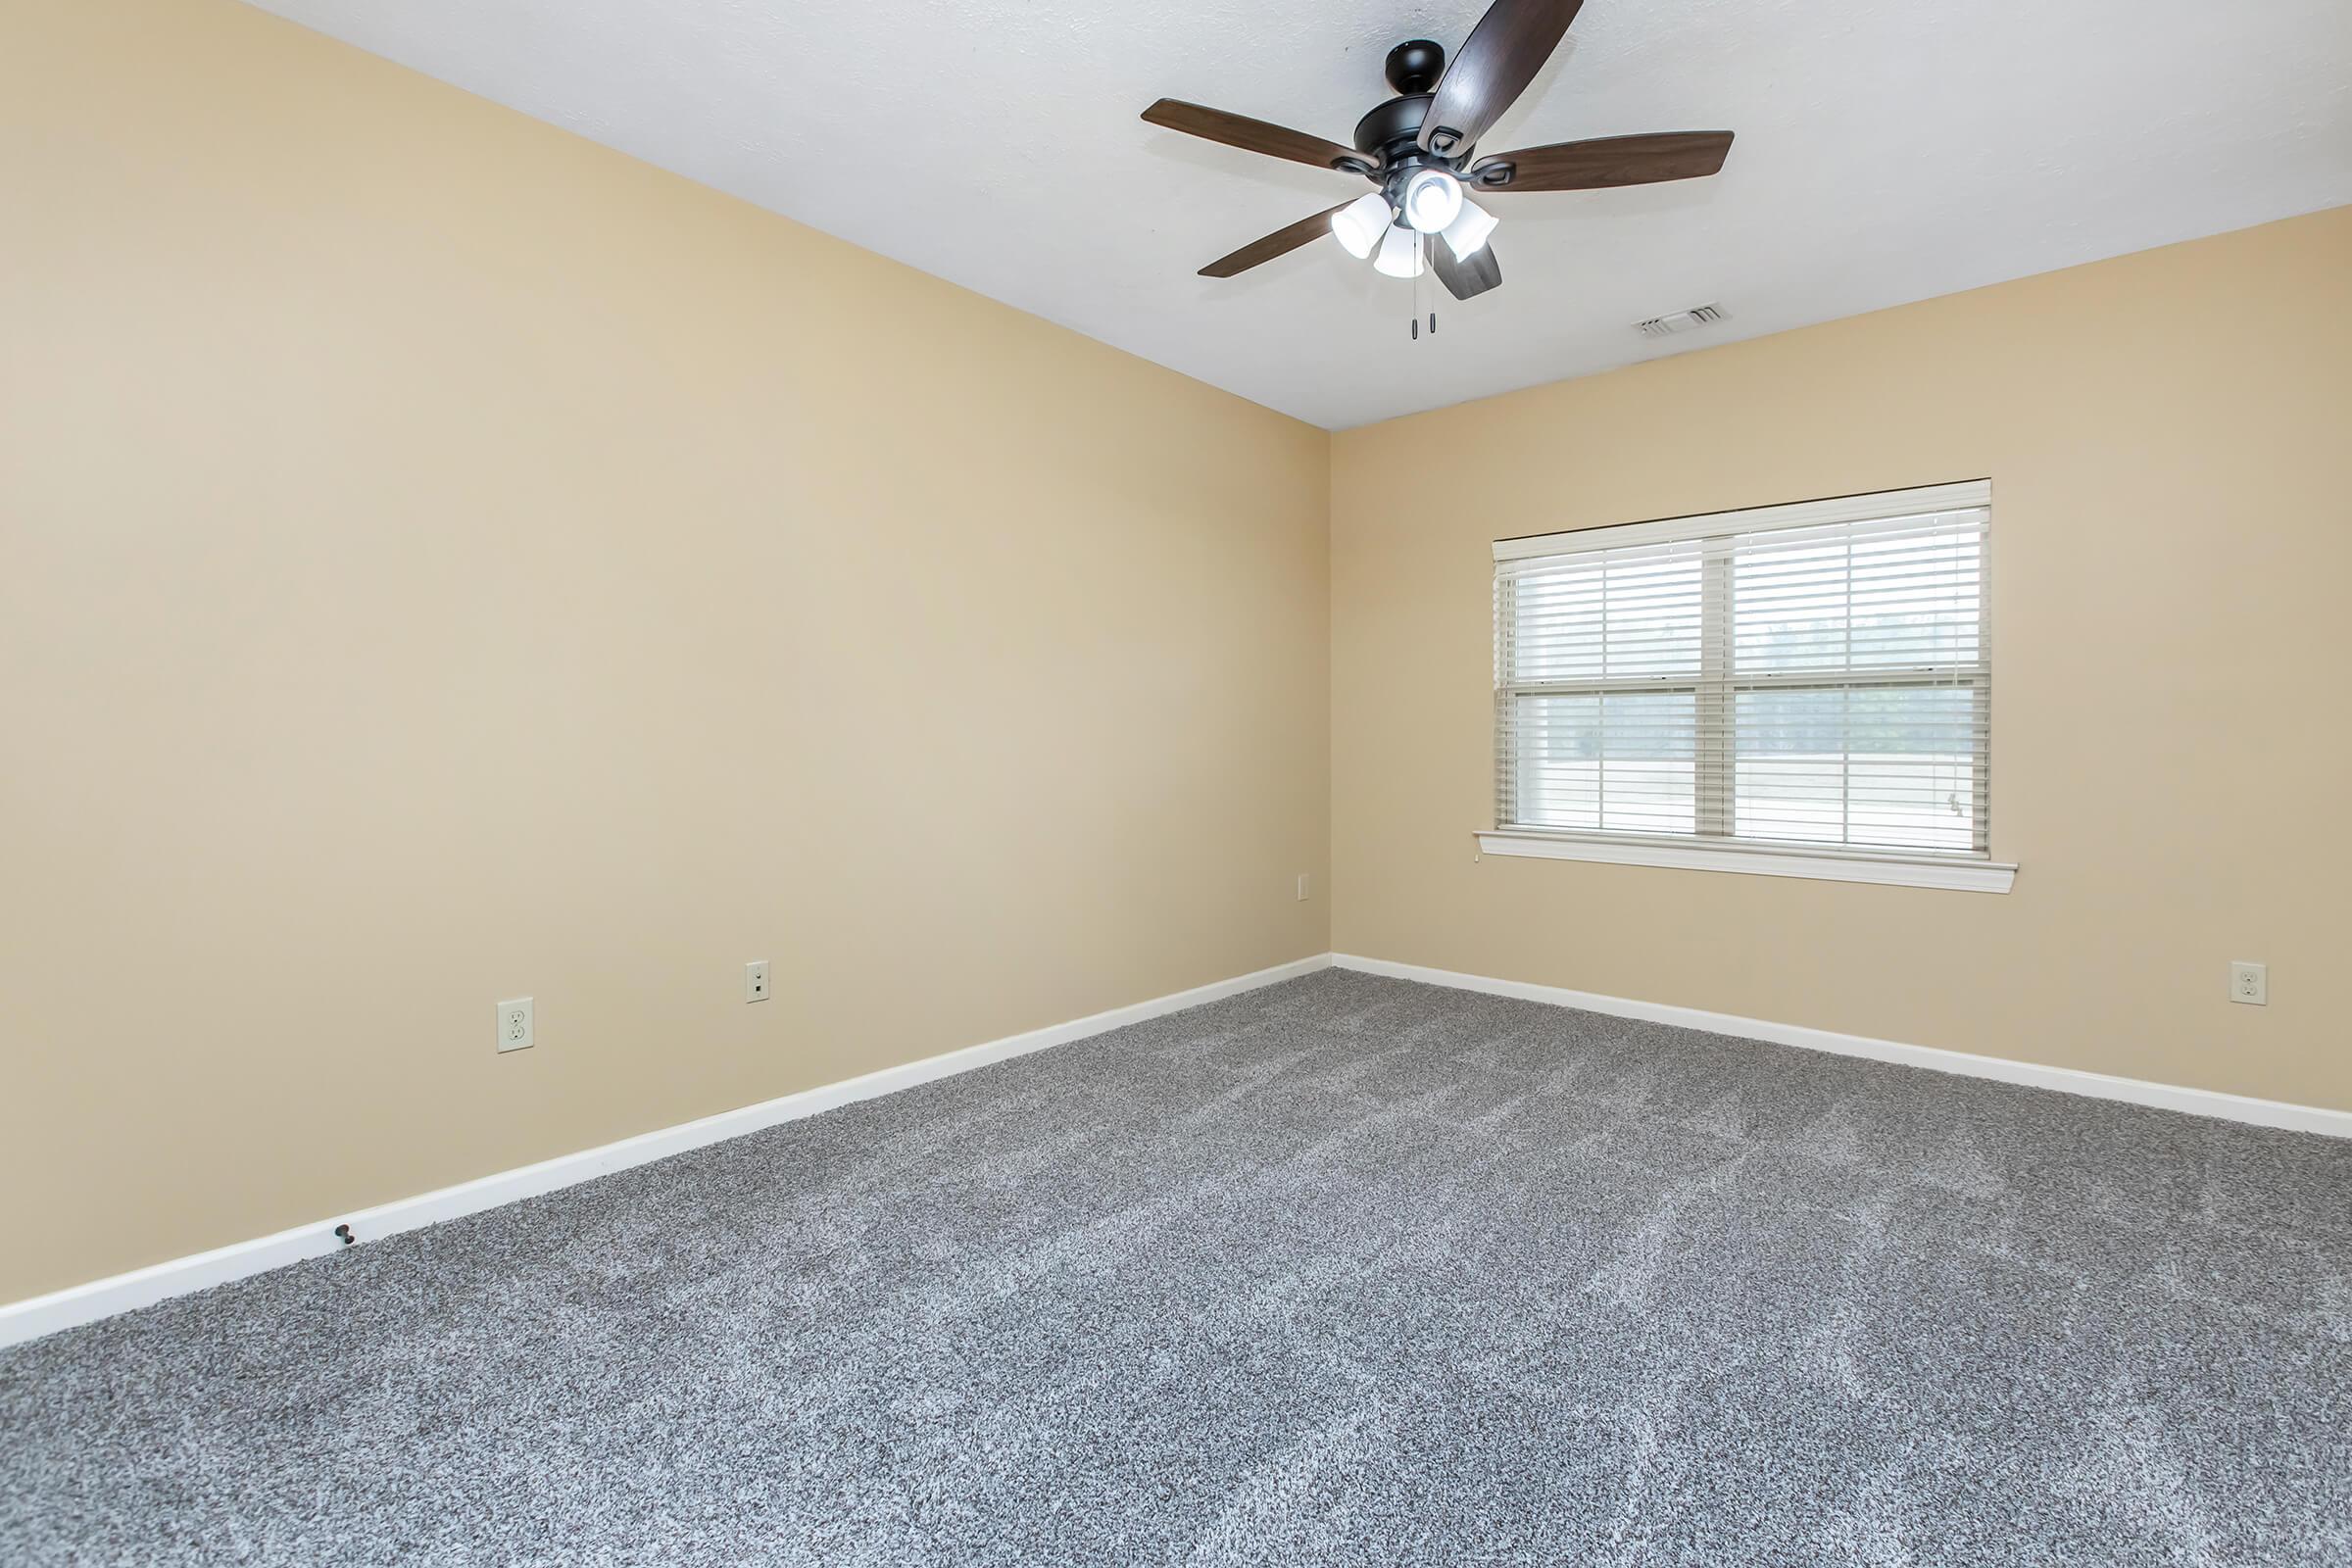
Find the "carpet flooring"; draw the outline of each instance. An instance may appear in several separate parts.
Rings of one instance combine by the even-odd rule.
[[[1335,970],[1029,1056],[0,1352],[0,1561],[9,1564],[2312,1564],[2352,1562],[2352,1146]]]

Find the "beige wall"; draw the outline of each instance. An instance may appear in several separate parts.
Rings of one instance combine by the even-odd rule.
[[[2352,753],[2345,604],[2352,581],[2352,208],[1343,433],[1333,444],[1334,938],[1339,951],[1922,1044],[2341,1108],[2352,1107],[2352,1032],[2342,980],[2352,959]],[[1472,831],[1491,825],[1491,542],[1494,538],[1985,475],[1993,479],[1993,854],[2022,864],[2013,894],[1998,896],[1475,856]],[[2268,1008],[2225,1002],[2226,965],[2237,957],[2270,963]],[[1443,466],[1399,461],[1414,448],[1446,454]]]
[[[1328,853],[1326,435],[223,0],[6,0],[0,77],[0,1301],[1326,950],[1326,905],[1292,898]],[[493,1002],[535,996],[539,1048],[494,1054]],[[778,999],[747,1007],[740,966],[772,958]]]

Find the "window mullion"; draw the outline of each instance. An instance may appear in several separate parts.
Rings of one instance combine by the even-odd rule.
[[[1519,674],[1518,635],[1522,594],[1520,580],[1498,576],[1496,586],[1496,694],[1494,708],[1495,733],[1503,754],[1497,775],[1495,809],[1498,823],[1525,821],[1527,757],[1535,739],[1521,731],[1519,708],[1513,688]]]
[[[1853,688],[1850,681],[1842,684],[1839,710],[1840,773],[1840,841],[1849,844],[1853,841],[1852,803],[1853,764],[1852,760]],[[1853,591],[1854,546],[1849,533],[1843,549],[1843,667],[1850,671],[1853,667]]]
[[[1695,827],[1698,836],[1730,837],[1734,829],[1733,795],[1736,760],[1732,740],[1734,718],[1731,686],[1732,643],[1732,542],[1728,537],[1704,541],[1701,569],[1700,680],[1694,704]]]

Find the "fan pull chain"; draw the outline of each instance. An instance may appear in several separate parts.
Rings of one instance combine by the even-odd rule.
[[[1431,236],[1424,234],[1418,236],[1418,242],[1422,248],[1420,267],[1413,275],[1413,313],[1408,322],[1408,331],[1411,339],[1417,342],[1422,334],[1422,323],[1427,286],[1426,280],[1430,270],[1429,259],[1433,242]],[[1433,336],[1437,329],[1437,317],[1434,310],[1427,310],[1428,332]]]
[[[1413,292],[1413,311],[1408,322],[1408,329],[1411,340],[1417,341],[1421,334],[1421,318],[1427,266],[1426,236],[1416,234],[1416,244],[1420,249],[1416,259],[1419,264],[1412,276]],[[1431,331],[1435,331],[1433,315]]]

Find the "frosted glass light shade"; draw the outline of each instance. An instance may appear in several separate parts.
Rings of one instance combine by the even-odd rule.
[[[1442,170],[1425,168],[1413,173],[1406,182],[1401,193],[1401,204],[1405,222],[1420,232],[1436,232],[1444,229],[1454,220],[1463,203],[1462,187],[1456,177]]]
[[[1378,192],[1370,192],[1333,214],[1330,222],[1335,236],[1349,253],[1360,260],[1370,256],[1391,222],[1392,215],[1385,196]]]
[[[1442,232],[1442,237],[1457,259],[1466,260],[1484,246],[1497,223],[1497,220],[1477,205],[1465,199],[1462,203],[1459,215]]]
[[[1424,266],[1420,235],[1408,226],[1397,224],[1389,227],[1374,258],[1374,269],[1385,275],[1401,278],[1419,277]]]

